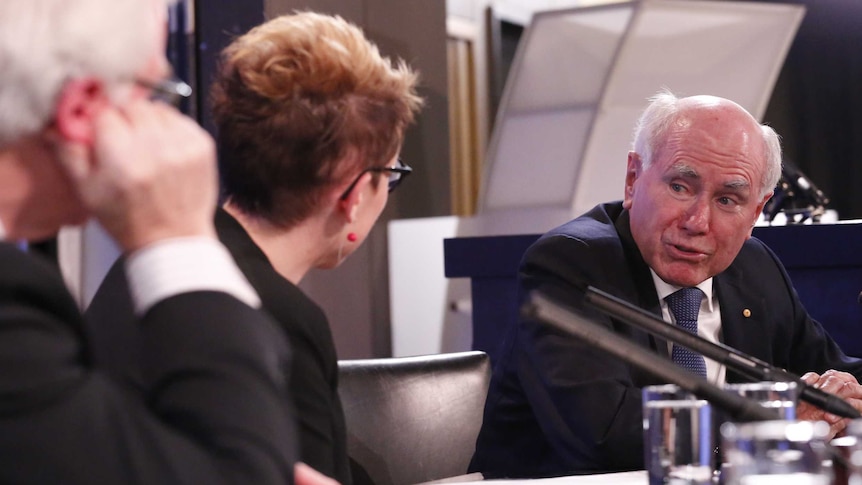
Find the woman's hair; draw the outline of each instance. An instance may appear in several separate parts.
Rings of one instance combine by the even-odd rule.
[[[376,46],[365,38],[360,29],[341,18],[308,12],[301,12],[272,19],[233,41],[222,54],[221,69],[212,89],[213,107],[218,132],[219,162],[224,196],[245,213],[263,218],[280,227],[291,227],[311,214],[327,190],[370,167],[384,166],[399,150],[406,129],[423,103],[416,93],[417,75],[402,60],[395,63],[380,55]]]
[[[169,2],[156,0],[1,0],[0,5],[0,107],[0,145],[40,130],[54,117],[55,103],[66,81],[85,76],[93,76],[110,83],[131,82],[153,53],[162,31],[156,21],[155,8],[166,8]]]
[[[678,120],[681,113],[680,99],[665,89],[650,98],[648,107],[643,112],[636,125],[632,150],[640,156],[643,168],[648,168],[652,162],[658,144],[663,141],[673,125]],[[766,159],[766,163],[760,189],[760,196],[762,197],[772,192],[781,176],[781,167],[782,157],[779,136],[772,128],[766,125],[760,125]]]

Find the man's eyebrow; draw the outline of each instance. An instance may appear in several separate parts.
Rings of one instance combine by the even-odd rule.
[[[748,181],[741,179],[734,180],[724,183],[724,187],[731,190],[737,190],[735,191],[747,189],[750,187],[750,183]]]
[[[699,178],[699,175],[695,169],[689,165],[683,162],[679,162],[672,165],[672,170],[676,172],[677,175],[687,178]]]

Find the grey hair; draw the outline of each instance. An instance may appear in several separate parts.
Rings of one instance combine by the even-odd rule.
[[[648,168],[652,162],[658,142],[664,139],[680,113],[679,98],[667,90],[663,90],[649,98],[649,104],[639,118],[635,128],[632,149],[640,157],[643,168]],[[770,126],[760,124],[766,158],[766,167],[762,176],[760,197],[764,197],[773,191],[781,176],[782,164],[782,155],[779,135]]]
[[[56,99],[67,81],[76,77],[91,76],[104,80],[108,86],[124,80],[131,80],[143,67],[155,48],[159,26],[155,22],[154,8],[167,7],[171,2],[162,0],[1,0],[0,5],[0,117],[0,146],[41,129],[53,118]]]

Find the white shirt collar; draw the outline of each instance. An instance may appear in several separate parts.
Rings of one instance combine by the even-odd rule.
[[[6,232],[3,223],[3,222],[0,218],[0,241],[4,241],[5,240]]]
[[[671,285],[663,280],[650,268],[651,275],[658,295],[659,301],[662,302],[666,297],[682,288],[677,286]],[[713,305],[713,278],[711,277],[697,285],[696,286],[705,294],[708,307],[708,311],[712,312],[714,310]]]

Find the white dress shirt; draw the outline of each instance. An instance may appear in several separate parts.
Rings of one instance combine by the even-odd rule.
[[[232,295],[252,307],[259,308],[261,304],[259,297],[237,266],[227,249],[217,239],[206,237],[194,237],[190,238],[176,238],[159,241],[136,251],[129,256],[125,263],[129,286],[136,313],[140,316],[159,301],[178,294],[193,291],[221,291]]]

